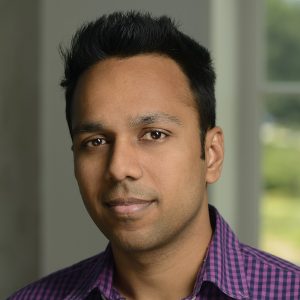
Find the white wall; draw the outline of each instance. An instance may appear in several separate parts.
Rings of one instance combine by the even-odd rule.
[[[260,144],[259,139],[260,111],[260,105],[258,101],[258,91],[261,68],[259,64],[261,55],[260,50],[261,43],[260,38],[261,23],[262,19],[261,12],[262,1],[258,0],[247,1],[233,0],[211,0],[211,48],[215,64],[217,76],[216,92],[217,102],[217,119],[224,131],[225,137],[225,161],[221,179],[212,188],[211,194],[213,202],[219,209],[238,235],[241,241],[257,247],[259,230],[259,204],[261,179],[260,174]]]
[[[37,113],[38,108],[37,91],[37,64],[36,57],[38,53],[37,28],[37,5],[35,0],[29,0],[25,2],[11,1],[1,1],[0,6],[0,138],[0,266],[0,299],[4,299],[6,295],[26,282],[34,279],[37,275],[37,263],[38,247],[37,243],[38,233],[38,198],[37,185],[38,173],[37,146],[38,142]]]

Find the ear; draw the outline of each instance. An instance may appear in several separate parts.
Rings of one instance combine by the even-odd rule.
[[[224,158],[224,138],[222,129],[219,127],[215,127],[207,131],[205,144],[206,176],[206,183],[213,183],[218,180],[221,174],[222,167]]]

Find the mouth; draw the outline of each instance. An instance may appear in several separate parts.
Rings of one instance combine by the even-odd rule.
[[[106,206],[113,212],[116,214],[121,215],[126,215],[133,214],[144,211],[145,210],[151,206],[157,200],[147,200],[136,198],[117,198],[106,202]]]

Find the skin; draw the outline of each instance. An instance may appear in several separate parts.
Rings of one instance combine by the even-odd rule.
[[[93,221],[111,242],[116,268],[114,284],[126,299],[179,299],[191,295],[198,270],[201,265],[212,235],[208,211],[207,184],[215,182],[220,175],[223,159],[223,132],[218,126],[207,132],[205,149],[207,159],[201,160],[201,150],[198,112],[186,77],[177,64],[172,59],[157,55],[140,55],[127,58],[109,58],[93,66],[80,77],[74,95],[72,118],[74,164],[76,177],[84,203]]]

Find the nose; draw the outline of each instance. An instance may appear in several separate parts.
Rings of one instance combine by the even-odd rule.
[[[142,171],[137,154],[136,145],[125,140],[120,141],[115,141],[111,150],[112,151],[108,161],[106,176],[106,179],[117,181],[121,181],[127,178],[134,179],[136,180],[142,176]]]

